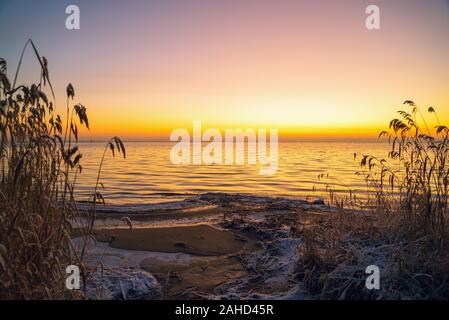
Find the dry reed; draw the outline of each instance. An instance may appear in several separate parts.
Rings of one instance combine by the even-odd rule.
[[[89,128],[86,107],[78,103],[71,106],[76,92],[70,83],[67,87],[66,112],[66,123],[54,112],[55,98],[50,80],[47,60],[40,56],[32,40],[28,40],[24,47],[12,86],[7,75],[7,65],[5,59],[0,59],[0,199],[0,299],[63,299],[83,298],[83,293],[79,291],[70,291],[65,288],[65,270],[68,265],[79,265],[85,280],[86,270],[81,257],[73,248],[71,238],[73,221],[83,215],[77,208],[74,190],[77,176],[82,170],[80,150],[78,144],[78,126]],[[24,53],[30,45],[41,68],[39,83],[28,85],[15,86]],[[97,191],[101,169],[101,165],[91,207],[89,211],[90,222],[80,231],[87,236],[94,223],[96,202],[103,197]],[[115,150],[124,155],[126,150],[120,139],[115,136],[106,146],[107,150]],[[51,98],[45,93],[45,87],[50,88]]]
[[[356,153],[353,158],[360,160],[361,171],[355,173],[362,177],[366,183],[365,197],[357,197],[353,189],[342,197],[334,190],[343,185],[326,173],[318,178],[325,182],[326,189],[329,193],[330,204],[338,209],[337,213],[329,216],[324,223],[317,223],[301,231],[306,243],[298,255],[298,276],[309,292],[321,298],[338,299],[447,299],[449,295],[448,277],[449,271],[448,189],[449,173],[449,129],[442,125],[434,108],[429,106],[428,112],[434,116],[435,126],[430,127],[424,116],[413,101],[407,100],[403,104],[411,108],[411,112],[399,111],[400,118],[393,119],[390,123],[390,130],[381,132],[380,137],[386,137],[391,149],[384,159]],[[382,271],[381,290],[370,291],[365,288],[366,275],[363,270],[370,264],[380,265]]]

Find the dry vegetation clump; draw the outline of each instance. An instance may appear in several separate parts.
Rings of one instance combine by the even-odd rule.
[[[341,211],[328,217],[323,221],[317,221],[298,229],[298,234],[304,238],[304,246],[299,248],[296,272],[297,280],[301,282],[304,289],[314,297],[322,299],[447,299],[449,295],[449,285],[448,280],[449,262],[448,247],[438,251],[431,247],[425,239],[418,241],[410,242],[399,235],[393,226],[389,225],[388,215],[376,214],[362,215],[356,212],[347,212]],[[380,290],[367,290],[365,286],[367,276],[365,272],[366,266],[375,265],[379,267],[381,272]]]
[[[379,264],[384,262],[384,251],[379,252],[373,249],[379,249],[381,245],[386,245],[379,240],[380,236],[379,224],[381,220],[377,217],[364,216],[350,211],[340,210],[325,216],[311,217],[306,225],[300,222],[297,231],[297,236],[301,236],[304,240],[304,245],[300,247],[297,253],[296,279],[301,282],[305,290],[315,298],[324,299],[353,299],[370,298],[369,291],[363,292],[365,281],[364,266],[372,265],[374,260]]]
[[[28,40],[23,50],[15,77],[12,85],[7,76],[7,67],[5,59],[0,59],[0,252],[0,299],[47,299],[82,298],[82,293],[78,291],[70,291],[65,288],[66,266],[73,264],[80,266],[83,272],[82,257],[73,250],[71,241],[72,221],[81,215],[77,210],[74,193],[77,176],[82,170],[81,161],[82,155],[77,145],[78,137],[78,126],[90,127],[85,107],[80,104],[70,105],[76,95],[72,84],[67,85],[66,123],[54,110],[55,99],[49,75],[47,60],[40,56],[33,42]],[[24,53],[29,44],[33,50],[41,68],[39,83],[15,86]],[[95,215],[95,205],[101,196],[95,187],[90,215],[91,223],[80,231],[88,235]],[[114,150],[114,141],[119,152],[124,151],[124,146],[118,138],[114,138],[106,147]],[[50,88],[51,98],[44,92],[45,87]]]
[[[436,124],[433,128],[429,127],[419,109],[413,102],[408,100],[404,104],[412,108],[411,112],[399,111],[401,119],[393,119],[390,123],[390,132],[384,131],[380,135],[388,138],[391,150],[385,160],[368,155],[353,155],[360,158],[361,171],[356,173],[365,179],[367,186],[367,199],[363,201],[355,198],[352,194],[343,199],[337,197],[329,183],[327,187],[331,194],[332,203],[338,207],[340,212],[328,217],[325,223],[319,223],[302,230],[301,234],[305,239],[305,244],[298,256],[298,276],[309,292],[322,298],[339,299],[449,299],[449,243],[448,214],[449,156],[449,129],[440,123],[434,108],[430,107],[427,111],[435,117]],[[381,290],[366,290],[365,285],[365,268],[370,265],[377,265],[381,270]],[[423,127],[417,123],[423,123]]]
[[[399,217],[400,233],[415,239],[427,238],[435,249],[441,249],[448,235],[449,157],[449,129],[440,123],[437,113],[433,107],[428,108],[428,112],[435,116],[436,125],[433,129],[429,127],[419,108],[411,100],[404,103],[412,108],[411,114],[405,111],[399,111],[401,119],[393,119],[390,123],[390,132],[384,131],[379,136],[387,136],[391,147],[388,158],[393,161],[393,165],[389,161],[365,155],[361,159],[361,165],[368,170],[361,173],[372,190],[371,203],[375,209],[387,212]],[[418,114],[424,126],[424,130],[419,124]]]

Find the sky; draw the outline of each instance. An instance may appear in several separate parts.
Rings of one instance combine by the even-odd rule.
[[[87,107],[92,130],[82,133],[85,139],[100,139],[116,135],[128,140],[168,140],[171,131],[177,128],[191,129],[193,120],[201,120],[204,128],[255,128],[278,129],[281,138],[340,137],[373,137],[386,128],[406,99],[413,100],[424,109],[434,105],[441,120],[449,123],[449,0],[443,0],[368,0],[271,1],[229,0],[92,1],[50,1],[0,0],[0,56],[7,60],[9,78],[13,77],[23,46],[28,38],[33,39],[40,53],[48,59],[51,80],[55,88],[57,112],[65,111],[65,87],[70,82],[75,88],[75,102],[80,102]],[[19,84],[38,80],[39,69],[30,50],[26,55],[18,80]],[[370,3],[380,7],[380,30],[368,30],[365,26],[365,9]],[[80,30],[67,30],[65,7],[75,3],[80,9]]]

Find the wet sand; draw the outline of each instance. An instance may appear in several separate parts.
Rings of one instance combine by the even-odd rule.
[[[144,259],[140,265],[142,269],[151,273],[161,280],[161,282],[166,284],[165,289],[165,293],[166,298],[171,298],[176,297],[181,294],[190,289],[200,292],[210,292],[217,286],[240,279],[248,275],[248,272],[237,258],[233,256],[215,256],[213,257],[200,257],[192,259],[188,264],[182,264],[158,261],[154,259]]]
[[[241,263],[238,255],[261,249],[258,243],[254,238],[235,231],[227,230],[208,224],[157,227],[119,228],[97,228],[94,232],[98,245],[91,244],[95,250],[90,252],[95,256],[102,256],[101,260],[108,259],[109,263],[115,259],[123,259],[123,252],[129,252],[127,255],[136,257],[137,267],[154,275],[164,287],[163,292],[164,298],[178,298],[187,292],[194,295],[198,292],[211,292],[216,287],[248,276],[248,271]],[[180,260],[174,257],[179,254],[189,257]],[[146,258],[143,251],[157,255]],[[158,253],[165,255],[175,255],[170,258],[166,256],[158,257]]]
[[[95,235],[98,241],[105,242],[109,242],[110,247],[123,249],[170,253],[182,252],[195,255],[212,256],[228,254],[237,252],[241,250],[245,247],[250,247],[255,245],[255,241],[246,236],[238,235],[231,231],[223,230],[213,226],[205,224],[194,225],[166,227],[127,229],[122,228],[104,229],[95,230]]]

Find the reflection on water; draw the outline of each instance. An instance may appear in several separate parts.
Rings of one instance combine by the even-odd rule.
[[[171,200],[186,193],[211,192],[226,192],[276,196],[300,197],[325,195],[323,185],[318,180],[318,174],[329,173],[353,189],[363,190],[365,186],[362,178],[353,174],[361,168],[352,156],[356,152],[382,157],[386,157],[388,150],[387,143],[370,142],[332,141],[328,142],[309,141],[305,142],[279,142],[279,166],[276,174],[272,176],[260,176],[258,165],[172,165],[169,152],[173,143],[157,142],[126,142],[127,159],[109,156],[104,164],[100,179],[105,188],[101,192],[108,203],[123,204],[150,203]],[[83,170],[78,179],[76,190],[79,199],[85,200],[93,192],[98,168],[105,143],[79,143],[83,157],[82,162]],[[313,192],[314,186],[318,190]]]

